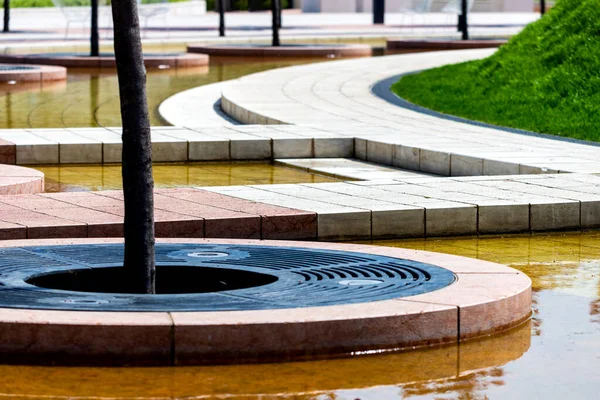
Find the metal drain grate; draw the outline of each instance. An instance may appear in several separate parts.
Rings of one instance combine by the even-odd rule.
[[[451,271],[431,265],[403,259],[361,253],[302,248],[241,245],[159,244],[156,248],[157,265],[164,267],[175,266],[228,269],[232,275],[239,271],[247,271],[276,277],[275,282],[260,286],[219,292],[169,295],[144,295],[96,293],[46,289],[25,282],[33,277],[61,271],[114,267],[122,263],[123,245],[108,244],[104,245],[84,245],[11,248],[0,251],[0,307],[42,309],[111,311],[200,311],[257,310],[321,306],[369,302],[411,296],[440,289],[454,282],[455,276]]]

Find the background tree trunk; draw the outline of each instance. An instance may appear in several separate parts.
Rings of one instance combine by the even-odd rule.
[[[90,56],[95,57],[99,56],[99,43],[98,20],[98,0],[91,0],[91,26],[90,49]]]
[[[271,0],[272,22],[272,46],[280,46],[279,29],[279,24],[280,0]]]
[[[10,31],[10,0],[4,0],[3,6],[4,10],[4,19],[3,32],[6,33]]]
[[[219,21],[219,36],[224,38],[225,34],[225,11],[224,0],[218,0]]]
[[[154,247],[155,241],[153,203],[153,181],[152,174],[150,124],[149,120],[146,93],[146,73],[144,65],[140,35],[139,17],[137,11],[136,0],[112,0],[112,11],[114,26],[114,45],[119,85],[123,133],[122,138],[123,144],[122,169],[125,211],[124,231],[125,241],[124,267],[127,269],[134,291],[140,293],[155,293],[155,260]]]

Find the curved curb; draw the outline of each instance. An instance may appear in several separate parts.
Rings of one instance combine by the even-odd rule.
[[[423,114],[450,121],[463,123],[479,127],[489,128],[522,135],[572,143],[581,144],[600,147],[600,142],[593,142],[580,139],[559,136],[520,129],[497,125],[443,113],[438,111],[415,104],[397,95],[391,90],[391,86],[400,80],[404,76],[416,74],[423,71],[419,70],[403,74],[396,75],[377,82],[370,91],[376,96],[394,105]]]
[[[69,68],[116,68],[116,62],[114,56],[105,56],[93,57],[74,54],[66,54],[59,53],[55,54],[37,54],[15,55],[0,55],[0,63],[20,64],[43,65],[61,66]],[[150,55],[144,56],[144,61],[146,68],[156,68],[160,69],[173,68],[185,68],[203,66],[209,65],[209,56],[200,54],[180,54],[178,55]]]
[[[360,44],[354,44],[344,45],[336,44],[334,45],[284,45],[277,47],[262,45],[188,45],[188,53],[200,53],[212,56],[227,57],[260,57],[269,58],[292,57],[304,57],[308,58],[325,57],[329,58],[346,57],[367,57],[372,55],[372,46]]]
[[[0,70],[0,82],[43,82],[62,81],[66,80],[67,76],[66,68],[55,66],[50,66],[42,65],[35,67],[22,65],[4,64],[0,66],[1,67],[8,67],[12,69]]]
[[[40,193],[44,191],[44,175],[42,172],[29,168],[11,165],[0,164],[0,195],[29,194]]]
[[[340,355],[358,351],[379,350],[453,343],[501,331],[528,319],[531,305],[531,281],[527,276],[513,269],[497,264],[453,256],[410,250],[359,245],[243,240],[190,240],[174,239],[163,241],[174,243],[230,243],[251,245],[290,246],[351,251],[406,258],[433,264],[453,271],[458,278],[456,283],[437,291],[402,299],[350,305],[262,311],[129,313],[125,312],[78,312],[0,309],[0,352],[5,360],[32,363],[48,362],[68,364],[133,364],[156,365],[209,364],[298,359]],[[0,243],[0,247],[85,243],[119,243],[119,239],[91,240],[12,241]]]
[[[507,40],[425,40],[388,39],[386,43],[386,48],[389,50],[427,50],[431,51],[448,50],[483,49],[484,48],[497,48],[507,43]]]

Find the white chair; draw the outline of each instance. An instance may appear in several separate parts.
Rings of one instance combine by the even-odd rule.
[[[137,0],[138,12],[140,19],[144,19],[144,31],[146,32],[148,28],[148,22],[150,18],[162,16],[165,28],[168,28],[167,21],[167,16],[170,10],[168,3],[168,0],[160,0],[156,1],[150,0],[152,2],[145,3],[141,0]]]
[[[450,0],[441,10],[441,12],[447,14],[446,25],[452,25],[456,20],[456,16],[462,14],[462,0]],[[467,0],[467,11],[470,12],[473,7],[475,0]]]
[[[66,6],[64,0],[52,0],[55,7],[58,7],[66,20],[67,23],[65,33],[65,39],[67,39],[69,32],[70,24],[76,22],[86,23],[86,22],[90,21],[91,15],[91,2],[85,5],[75,7],[71,6]]]
[[[431,10],[433,0],[408,0],[400,9],[399,11],[402,15],[402,20],[401,24],[405,25],[404,21],[408,18],[411,23],[411,31],[414,27],[414,22],[416,22],[419,15],[423,16],[423,25],[426,21],[426,16]]]

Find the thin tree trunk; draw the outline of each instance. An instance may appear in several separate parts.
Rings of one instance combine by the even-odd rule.
[[[10,31],[10,0],[4,0],[3,6],[4,10],[4,19],[3,32],[6,33]]]
[[[225,34],[225,11],[224,0],[218,0],[219,21],[219,36],[224,38]]]
[[[546,7],[545,0],[540,0],[540,9],[541,15],[544,15],[546,11]]]
[[[133,291],[139,293],[155,293],[155,263],[154,246],[155,242],[153,204],[153,181],[152,174],[150,124],[149,120],[146,93],[146,72],[144,67],[136,0],[112,0],[112,9],[114,28],[114,45],[119,85],[123,131],[122,139],[123,143],[122,168],[125,209],[124,234],[125,238],[125,247],[124,266],[128,272]]]
[[[272,22],[272,46],[276,47],[280,45],[279,28],[279,24],[278,19],[279,21],[280,0],[271,0]]]
[[[95,57],[99,56],[99,43],[98,20],[98,0],[91,0],[91,26],[90,49],[90,56]]]
[[[385,22],[385,0],[373,0],[373,6],[372,4],[373,14],[373,24],[384,24]]]
[[[461,7],[462,29],[462,40],[469,40],[468,19],[468,0],[462,0]]]

